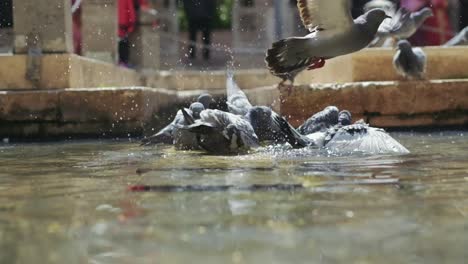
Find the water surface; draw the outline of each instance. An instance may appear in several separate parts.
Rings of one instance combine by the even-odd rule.
[[[0,263],[371,263],[463,263],[468,257],[468,146],[466,132],[408,133],[392,134],[413,153],[403,156],[374,156],[330,157],[312,152],[271,150],[242,156],[210,156],[197,152],[178,152],[168,147],[142,148],[135,142],[87,141],[34,144],[0,144]],[[131,192],[127,189],[132,185],[170,186],[234,186],[243,187],[211,191],[148,192]],[[304,187],[278,190],[248,190],[254,183],[258,186],[279,184]]]

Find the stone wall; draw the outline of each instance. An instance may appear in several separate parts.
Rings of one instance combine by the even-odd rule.
[[[355,121],[362,118],[373,126],[382,127],[415,127],[426,126],[430,127],[456,125],[466,127],[468,123],[468,79],[461,79],[457,80],[411,81],[399,81],[334,84],[326,84],[304,85],[294,87],[290,95],[286,87],[281,87],[281,110],[283,115],[287,116],[294,125],[299,125],[313,114],[323,109],[329,105],[334,105],[341,109],[349,110],[353,115]]]

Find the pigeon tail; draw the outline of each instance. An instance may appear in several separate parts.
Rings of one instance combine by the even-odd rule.
[[[183,114],[186,124],[190,125],[195,123],[195,121],[193,117],[185,110],[187,109],[182,108],[181,110]]]
[[[303,70],[307,69],[312,64],[321,59],[319,58],[311,58],[301,54],[307,46],[310,39],[306,38],[292,37],[273,43],[272,48],[268,49],[265,61],[266,61],[268,68],[272,74],[281,78],[284,80],[289,80],[293,82],[296,75]]]
[[[273,119],[274,121],[285,135],[288,143],[294,148],[303,148],[309,146],[314,144],[311,142],[305,137],[299,134],[285,119],[285,118],[278,115],[275,115]]]
[[[226,88],[227,92],[227,96],[230,97],[239,93],[243,93],[237,84],[234,80],[234,74],[232,70],[228,69],[227,71]]]
[[[149,137],[142,139],[141,142],[140,146],[147,146],[161,144],[173,144],[173,140],[174,140],[173,136],[167,133],[164,132],[166,131],[161,131],[161,132]]]

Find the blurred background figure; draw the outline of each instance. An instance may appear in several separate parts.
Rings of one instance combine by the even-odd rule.
[[[2,0],[0,3],[0,53],[7,53],[12,52],[13,40],[13,11],[12,0]]]
[[[459,0],[459,18],[460,16],[459,23],[459,28],[460,30],[463,29],[468,26],[468,0]]]
[[[197,32],[200,31],[202,32],[202,38],[204,47],[202,53],[203,51],[203,58],[207,61],[210,57],[211,34],[216,13],[216,0],[183,0],[183,4],[185,13],[188,21],[188,27],[190,44],[189,45],[189,55],[192,59],[196,57],[196,52]]]
[[[134,31],[136,23],[136,12],[134,2],[133,0],[118,0],[118,34],[119,40],[118,45],[119,61],[119,65],[126,67],[128,67],[129,59],[130,45],[128,37],[130,33]]]
[[[74,53],[80,55],[82,54],[82,45],[81,24],[82,26],[81,19],[81,4],[82,0],[73,0],[71,1],[72,5],[72,27],[73,41]]]

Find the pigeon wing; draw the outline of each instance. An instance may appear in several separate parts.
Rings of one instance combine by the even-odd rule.
[[[319,30],[333,30],[344,31],[353,25],[353,19],[351,13],[351,0],[298,0],[297,3],[301,19],[305,27],[311,32]]]
[[[242,91],[234,80],[232,71],[228,71],[227,74],[226,84],[227,96],[227,104],[229,112],[236,115],[241,115],[243,116],[247,114],[249,110],[252,106],[244,92]]]

